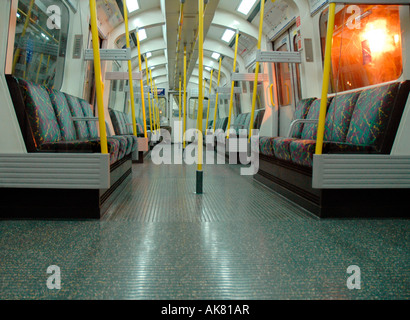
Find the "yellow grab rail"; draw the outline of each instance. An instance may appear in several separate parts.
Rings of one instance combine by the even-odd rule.
[[[179,143],[181,140],[181,128],[182,130],[181,122],[181,118],[182,100],[182,90],[181,75],[179,78]]]
[[[144,85],[142,75],[142,63],[140,47],[140,40],[138,27],[136,31],[137,44],[138,52],[139,66],[139,70],[141,74],[140,86],[141,88],[141,104],[143,113],[144,133],[144,137],[147,138],[148,136],[147,132],[146,119],[145,97],[144,92]]]
[[[274,94],[273,90],[274,86],[273,82],[270,86],[269,91],[270,91],[270,95],[271,105],[274,106],[275,106],[274,99]]]
[[[131,59],[128,62],[129,84],[130,91],[131,109],[132,118],[133,132],[134,135],[137,136],[136,115],[135,114],[135,100],[133,84],[132,64]],[[130,47],[130,37],[129,33],[128,16],[128,11],[126,1],[123,1],[124,20],[125,28],[126,47],[129,49]],[[139,57],[139,65],[141,68],[141,63],[140,54]],[[138,38],[138,31],[137,33],[137,40]],[[142,98],[143,96],[143,90],[142,92]],[[142,85],[141,88],[142,90]]]
[[[254,119],[255,109],[256,104],[257,92],[258,79],[260,63],[256,61],[255,73],[255,77],[253,89],[252,105],[250,122],[249,133],[249,142],[250,140],[252,135]],[[261,0],[260,18],[259,27],[259,32],[258,39],[257,50],[261,50],[261,45],[263,26],[264,11],[265,5],[265,0]]]
[[[322,154],[325,123],[327,103],[327,97],[329,85],[331,68],[331,60],[332,38],[334,29],[335,15],[335,11],[336,3],[329,3],[329,11],[327,32],[325,54],[323,79],[321,99],[319,118],[318,126],[317,131],[317,136],[315,154]]]
[[[100,51],[99,44],[99,38],[97,20],[97,15],[96,0],[89,0],[90,6],[90,19],[92,35],[92,39],[94,59],[94,65],[96,93],[98,111],[99,123],[101,146],[101,153],[106,154],[108,153],[108,148],[106,128],[105,120],[103,92],[103,87],[101,67]]]
[[[183,114],[184,118],[183,131],[183,148],[187,147],[186,146],[185,135],[186,130],[187,114],[186,112],[187,108],[187,61],[186,46],[184,46],[184,110]]]
[[[233,106],[234,88],[234,80],[233,82],[232,80],[231,85],[230,102],[228,119],[227,128],[227,139],[229,139],[230,130],[231,118]],[[235,52],[233,66],[233,73],[237,72],[236,71],[237,52],[238,50],[239,30],[237,30],[236,33],[235,48]]]
[[[198,100],[199,105],[198,106],[198,164],[197,171],[201,172],[203,168],[202,167],[202,160],[203,146],[202,131],[203,109],[203,101],[204,97],[203,86],[200,80],[198,86],[199,89]],[[204,28],[204,0],[198,0],[199,14],[198,12],[199,18],[199,27],[198,52],[199,74],[198,72],[199,79],[203,79],[203,50]],[[200,192],[198,192],[198,187],[196,192],[202,193],[202,187]]]
[[[208,127],[209,114],[210,108],[210,97],[212,88],[213,72],[214,71],[212,68],[211,72],[210,81],[209,93],[208,102],[208,106],[206,122],[205,133]]]
[[[215,108],[214,113],[213,126],[213,130],[215,133],[216,121],[218,107],[218,103],[219,95],[218,90],[216,94]],[[217,84],[217,88],[218,88],[220,84],[221,70],[222,61],[222,57],[220,57],[219,64],[219,68]]]
[[[152,134],[153,131],[153,125],[151,109],[151,96],[149,90],[148,88],[148,98],[149,110],[150,126],[150,130]],[[150,84],[150,80],[148,68],[148,59],[147,55],[145,55],[146,71],[146,77],[147,85],[149,89]]]

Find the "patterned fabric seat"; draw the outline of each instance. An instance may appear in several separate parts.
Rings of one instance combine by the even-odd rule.
[[[324,143],[323,148],[324,153],[339,152],[347,153],[356,152],[369,152],[368,148],[359,145],[354,146],[345,144],[346,137],[350,124],[352,114],[359,96],[360,92],[347,93],[349,94],[336,95],[332,100],[328,109],[326,118],[325,127]],[[310,130],[311,134],[301,134],[301,140],[295,140],[290,143],[289,148],[292,162],[304,166],[311,167],[313,162],[313,156],[316,146],[316,130],[314,131]]]
[[[309,109],[312,103],[316,98],[306,98],[308,99],[303,99],[299,101],[296,105],[294,116],[294,119],[306,119]],[[260,151],[263,155],[270,156],[274,156],[273,147],[273,141],[280,137],[261,137],[259,142],[260,146]],[[296,124],[295,128],[292,133],[291,137],[296,138],[300,138],[303,128],[303,124]],[[264,109],[262,113],[259,120],[257,115],[255,122],[260,121],[257,127],[255,123],[255,128],[260,128],[264,114]]]
[[[99,143],[100,138],[99,137],[98,132],[95,121],[75,121],[75,125],[77,130],[77,135],[80,140],[94,140]],[[81,100],[83,100],[73,96],[65,94],[71,113],[73,117],[81,118],[88,117],[93,117],[91,108],[86,101],[85,103],[84,99],[82,104]],[[107,142],[112,143],[113,139],[114,140],[118,141],[119,145],[118,152],[118,156],[117,160],[123,159],[126,154],[128,146],[126,139],[113,137],[107,138]]]
[[[99,138],[91,139],[87,128],[82,125],[74,123],[71,117],[72,113],[71,109],[65,95],[57,90],[48,89],[43,86],[34,84],[28,81],[16,79],[20,87],[24,101],[24,106],[28,117],[31,130],[33,135],[36,151],[43,152],[101,152],[100,143]],[[120,143],[114,140],[109,140],[108,145],[111,165],[118,160],[120,149]]]
[[[132,126],[128,120],[125,113],[114,110],[110,110],[110,115],[114,129],[115,133],[115,137],[122,137],[127,139],[129,148],[126,152],[132,153],[138,149],[138,138],[133,135],[133,131]]]
[[[291,161],[291,156],[290,147],[291,143],[298,139],[297,137],[293,138],[284,138],[280,137],[272,140],[274,154],[276,158],[287,161]],[[317,127],[317,123],[304,123],[302,131],[300,135],[300,139],[305,140],[312,140],[316,139]],[[320,106],[322,100],[318,99],[313,101],[309,109],[306,119],[312,120],[319,119]]]

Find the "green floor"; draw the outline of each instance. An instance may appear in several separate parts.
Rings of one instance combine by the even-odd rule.
[[[195,167],[171,165],[156,166],[148,161],[144,164],[134,164],[132,180],[102,221],[0,221],[0,299],[408,299],[410,295],[409,222],[405,220],[320,220],[250,178],[238,175],[238,166],[218,165],[204,167],[204,195],[195,195]],[[348,265],[358,265],[361,270],[361,290],[351,290],[346,287]],[[61,290],[49,290],[45,284],[49,275],[46,271],[51,264],[61,268]]]

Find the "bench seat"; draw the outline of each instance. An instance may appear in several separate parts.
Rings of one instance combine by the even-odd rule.
[[[410,87],[410,81],[392,82],[361,90],[334,95],[328,99],[323,146],[322,154],[359,154],[390,155],[391,151],[405,105],[409,95]],[[360,191],[350,190],[341,191],[336,189],[313,189],[312,184],[312,177],[313,159],[316,147],[317,127],[320,105],[320,99],[314,99],[310,101],[305,99],[296,109],[298,115],[305,121],[296,121],[297,125],[289,137],[260,137],[259,141],[260,155],[260,169],[255,178],[265,184],[295,201],[309,210],[321,216],[334,216],[335,213],[349,215],[354,213],[341,208],[345,205],[340,201],[340,208],[333,208],[331,202],[327,202],[330,197],[337,197],[338,192],[366,194],[366,189]],[[376,212],[378,206],[368,205]],[[369,195],[378,193],[369,191]],[[385,191],[393,195],[395,192]],[[376,199],[369,196],[369,200]]]

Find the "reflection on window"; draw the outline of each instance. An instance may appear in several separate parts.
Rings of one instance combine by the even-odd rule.
[[[60,86],[62,81],[64,60],[66,48],[66,37],[68,29],[68,10],[63,3],[50,0],[19,0],[18,5],[14,52],[12,74],[17,77],[22,78],[40,84],[51,86],[58,83]]]
[[[402,74],[402,56],[399,6],[395,5],[347,5],[337,7],[337,12],[335,18],[335,28],[333,36],[332,57],[332,91],[343,91],[395,80]],[[321,15],[320,25],[322,44],[322,54],[324,55],[327,24],[327,11]]]

